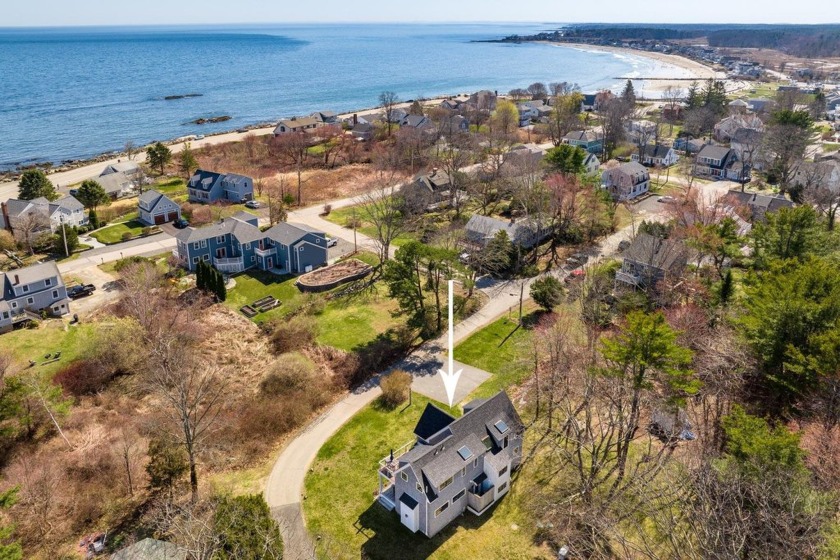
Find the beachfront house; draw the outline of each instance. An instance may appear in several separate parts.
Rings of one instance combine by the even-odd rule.
[[[177,234],[176,254],[186,268],[194,272],[200,260],[209,263],[223,273],[232,274],[255,268],[261,270],[275,271],[280,274],[302,273],[327,264],[328,258],[327,238],[324,233],[302,225],[282,222],[263,232],[259,230],[257,216],[244,212],[240,212],[231,217],[201,228],[186,228]]]
[[[21,242],[33,241],[39,236],[46,233],[53,233],[59,230],[63,224],[67,227],[85,226],[89,221],[83,205],[72,196],[67,196],[52,202],[42,197],[31,200],[23,200],[11,199],[0,204],[0,225],[12,233]],[[28,236],[28,240],[23,238]]]
[[[562,143],[567,144],[585,149],[590,153],[601,153],[603,150],[603,134],[590,130],[579,130],[570,132],[563,137]]]
[[[253,199],[253,179],[244,175],[234,174],[224,174],[198,169],[188,181],[189,202],[195,202],[210,203],[220,201],[225,201],[233,203],[240,203]]]
[[[521,463],[524,426],[507,394],[503,391],[487,399],[477,399],[464,406],[464,415],[457,419],[432,404],[428,404],[414,430],[414,439],[379,461],[377,503],[398,515],[403,526],[414,533],[419,533],[431,538],[466,511],[478,516],[484,514],[510,490],[511,474]]]
[[[275,128],[273,134],[276,137],[285,134],[301,132],[306,132],[324,125],[324,123],[320,117],[291,117],[293,118],[281,120]]]
[[[133,178],[141,173],[141,168],[135,161],[124,161],[119,160],[115,163],[106,165],[98,177],[103,177],[117,173],[121,173],[130,178]]]
[[[41,319],[41,313],[57,317],[70,313],[70,305],[65,285],[55,262],[44,263],[0,273],[0,333],[8,332],[18,324]]]
[[[603,188],[608,190],[615,199],[621,201],[633,199],[649,191],[650,185],[650,175],[647,168],[637,162],[629,162],[604,171],[601,180]]]
[[[159,225],[177,220],[181,218],[181,209],[178,204],[165,195],[155,190],[148,190],[139,196],[138,203],[138,208],[139,220],[144,223],[150,225]]]
[[[672,147],[659,144],[648,144],[643,148],[641,159],[637,150],[631,156],[632,161],[641,163],[646,166],[670,167],[678,162],[678,156]]]

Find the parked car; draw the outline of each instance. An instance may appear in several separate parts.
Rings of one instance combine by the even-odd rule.
[[[195,140],[202,140],[206,137],[203,135],[196,135]]]
[[[327,247],[333,247],[337,245],[338,243],[338,239],[336,238],[328,237],[327,240]]]
[[[189,224],[187,220],[183,218],[179,218],[179,219],[174,221],[173,223],[174,227],[178,229],[182,229],[187,228]]]
[[[83,285],[76,285],[72,286],[67,289],[67,294],[69,298],[73,299],[77,299],[83,297],[91,295],[97,288],[92,284],[85,284]]]
[[[657,198],[657,202],[663,203],[667,203],[672,202],[675,200],[673,196],[661,196]]]
[[[249,201],[245,202],[245,207],[252,209],[257,209],[261,207],[262,206],[260,202],[256,200],[247,200]]]

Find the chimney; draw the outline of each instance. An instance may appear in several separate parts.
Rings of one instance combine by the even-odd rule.
[[[358,124],[358,116],[355,112],[353,115],[353,122],[354,126]]]
[[[18,285],[20,283],[19,279],[19,275],[17,274],[15,274],[14,277],[14,285]]]

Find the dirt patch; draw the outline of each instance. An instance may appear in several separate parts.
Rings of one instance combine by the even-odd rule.
[[[376,177],[370,164],[354,164],[327,170],[322,169],[306,171],[302,174],[302,196],[304,205],[315,204],[331,200],[355,196],[370,191],[375,187]],[[297,177],[295,173],[280,173],[275,176],[284,183],[286,192],[296,195],[297,185]]]

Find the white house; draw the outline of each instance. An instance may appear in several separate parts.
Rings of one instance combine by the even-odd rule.
[[[678,160],[678,156],[672,147],[660,145],[646,145],[642,153],[641,162],[638,151],[634,152],[631,156],[632,161],[639,162],[647,166],[652,166],[669,167],[675,164]]]

